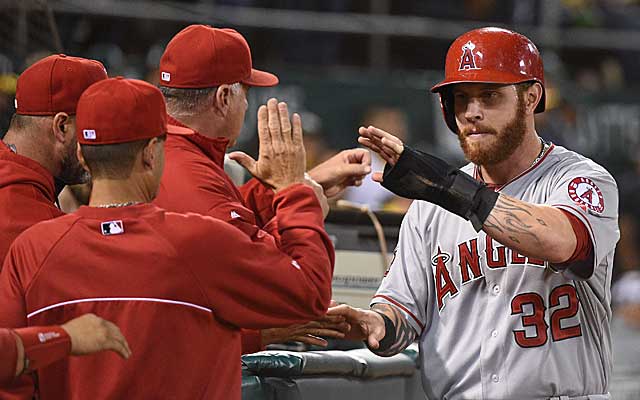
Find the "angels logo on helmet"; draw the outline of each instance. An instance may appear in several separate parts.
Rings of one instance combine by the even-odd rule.
[[[459,69],[460,71],[465,70],[472,70],[481,69],[476,66],[474,50],[476,46],[469,40],[465,45],[462,46],[463,54],[462,53]]]

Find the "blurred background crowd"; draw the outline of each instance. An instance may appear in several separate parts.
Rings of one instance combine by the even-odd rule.
[[[30,64],[48,54],[59,52],[101,60],[111,76],[121,75],[158,83],[158,61],[168,40],[187,24],[202,23],[239,30],[251,45],[254,66],[276,72],[282,83],[274,88],[251,90],[245,127],[237,147],[255,155],[257,148],[255,109],[273,95],[288,102],[290,109],[302,114],[309,167],[314,166],[339,150],[355,146],[358,125],[375,125],[393,133],[409,143],[461,165],[464,161],[455,136],[448,131],[441,116],[437,97],[427,91],[442,75],[446,51],[453,38],[472,28],[489,25],[509,27],[529,36],[538,46],[543,56],[547,84],[547,111],[537,116],[538,133],[548,140],[586,155],[607,167],[620,185],[620,240],[617,250],[613,281],[615,370],[611,389],[630,392],[640,375],[640,105],[640,0],[309,0],[187,0],[159,1],[137,0],[6,0],[0,2],[0,138],[6,130],[13,111],[16,77]],[[368,179],[362,186],[346,192],[344,198],[380,210],[403,213],[410,202],[395,197]],[[373,159],[374,171],[383,167],[382,160]]]

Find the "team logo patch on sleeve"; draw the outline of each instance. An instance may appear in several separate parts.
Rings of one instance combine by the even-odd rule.
[[[101,231],[103,235],[107,236],[112,235],[123,234],[124,232],[123,222],[120,220],[116,220],[118,221],[110,221],[102,222],[101,225]]]
[[[571,199],[579,206],[586,211],[587,209],[601,214],[604,210],[604,198],[602,193],[596,184],[588,178],[579,177],[573,179],[568,186],[568,192]]]

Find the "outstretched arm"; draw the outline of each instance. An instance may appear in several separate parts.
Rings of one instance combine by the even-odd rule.
[[[309,172],[309,176],[323,187],[325,195],[329,198],[333,198],[343,193],[346,188],[350,186],[360,186],[363,180],[371,171],[371,159],[369,150],[358,148],[341,151],[329,159],[313,168]]]
[[[15,331],[7,330],[0,330],[0,343],[2,350],[2,354],[15,355],[15,357],[8,357],[5,362],[12,362],[12,376],[7,368],[1,368],[0,382],[5,383],[22,374],[45,366],[69,355],[86,355],[108,350],[114,351],[122,357],[126,359],[130,357],[131,351],[126,340],[117,326],[110,322],[91,314],[86,314],[59,326],[33,327],[16,329]]]
[[[498,196],[479,182],[475,182],[447,163],[430,155],[411,150],[415,160],[426,161],[415,165],[411,164],[406,169],[418,178],[410,180],[413,187],[404,184],[397,187],[405,192],[396,194],[417,198],[435,203],[467,219],[476,214],[474,209],[478,204],[483,205],[481,216],[474,225],[502,244],[524,255],[541,259],[557,264],[562,263],[570,259],[576,248],[577,240],[569,219],[561,210],[551,206],[528,203],[502,194]],[[401,156],[405,151],[405,146],[399,139],[385,131],[373,127],[361,128],[359,142],[382,156],[391,168],[403,163]],[[373,174],[373,179],[383,183],[383,174],[379,172]],[[391,187],[393,182],[385,182],[385,187]],[[460,176],[459,181],[455,180],[454,176]]]

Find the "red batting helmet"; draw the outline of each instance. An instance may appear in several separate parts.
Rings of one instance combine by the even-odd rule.
[[[545,110],[544,76],[542,60],[536,46],[526,37],[518,33],[506,29],[491,27],[487,27],[470,31],[458,37],[452,44],[447,53],[445,67],[445,79],[431,88],[432,92],[440,94],[441,104],[446,123],[454,133],[458,131],[453,110],[453,98],[449,94],[451,85],[469,82],[514,84],[532,81],[541,83],[543,90],[542,97],[535,110],[536,114]]]

